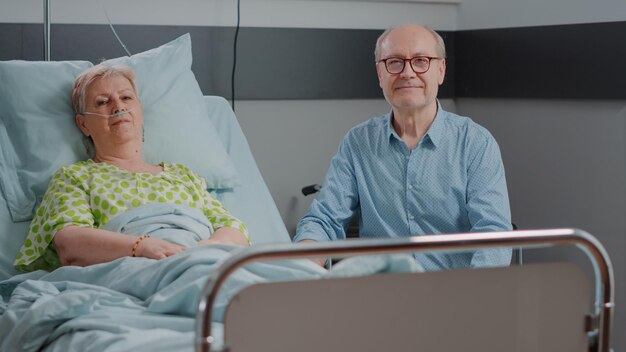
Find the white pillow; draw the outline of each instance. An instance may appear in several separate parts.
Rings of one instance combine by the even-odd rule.
[[[36,62],[15,60],[0,62],[0,187],[4,194],[13,221],[29,220],[45,191],[52,174],[63,165],[86,159],[81,133],[75,125],[71,102],[71,87],[76,76],[93,64],[84,61]],[[210,119],[205,105],[202,100],[202,94],[191,68],[192,57],[190,35],[186,34],[169,43],[136,55],[104,61],[106,65],[125,64],[133,68],[136,74],[137,86],[144,111],[145,125],[145,138],[144,153],[147,160],[154,163],[162,161],[182,163],[203,176],[211,189],[233,188],[239,184],[239,177]]]

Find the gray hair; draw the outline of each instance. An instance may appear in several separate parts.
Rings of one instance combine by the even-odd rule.
[[[442,58],[446,58],[446,50],[444,41],[442,37],[435,31],[431,28],[426,26],[420,26],[422,27],[432,34],[435,39],[437,43],[437,47],[436,48],[438,56]],[[391,32],[396,29],[406,25],[400,25],[398,26],[390,27],[383,32],[378,38],[376,42],[375,51],[374,53],[376,62],[380,61],[381,49],[382,43]]]
[[[130,67],[123,65],[107,66],[102,64],[98,64],[82,72],[76,79],[73,86],[72,95],[72,106],[76,114],[85,112],[86,104],[86,98],[87,92],[91,84],[98,78],[114,76],[118,75],[126,78],[130,83],[136,96],[137,94],[138,96],[135,81],[135,75],[133,71]]]

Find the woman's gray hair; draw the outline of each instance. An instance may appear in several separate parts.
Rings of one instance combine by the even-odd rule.
[[[107,66],[102,64],[98,64],[86,70],[79,75],[74,82],[72,93],[72,106],[76,114],[80,114],[85,112],[86,104],[86,98],[87,92],[90,86],[95,80],[99,78],[119,75],[125,77],[130,83],[136,96],[138,96],[135,81],[135,75],[133,71],[130,67],[123,65]]]
[[[436,47],[438,57],[442,58],[446,58],[446,52],[445,43],[442,37],[435,31],[431,28],[426,26],[421,26],[432,34],[435,39],[437,43],[437,49]],[[374,55],[375,53],[375,61],[377,62],[381,59],[380,54],[381,56],[381,49],[382,43],[387,36],[394,30],[405,25],[400,25],[389,28],[382,33],[378,38],[376,42],[375,50]]]

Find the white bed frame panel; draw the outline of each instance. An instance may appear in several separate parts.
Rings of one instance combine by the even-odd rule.
[[[609,352],[614,302],[613,273],[611,262],[604,248],[594,237],[583,231],[575,229],[550,229],[541,230],[420,236],[401,239],[344,241],[310,244],[279,244],[251,247],[228,258],[212,273],[199,298],[196,325],[196,351],[222,351],[235,352],[258,351],[438,351],[589,352],[596,351]],[[222,344],[211,332],[212,309],[220,288],[232,273],[251,262],[295,258],[325,258],[372,254],[443,250],[449,251],[499,247],[528,247],[575,246],[586,254],[594,269],[595,279],[593,285],[579,267],[571,263],[548,263],[496,268],[467,269],[422,273],[391,273],[349,278],[329,278],[314,280],[254,284],[236,294],[225,311]]]
[[[588,338],[585,325],[591,302],[591,288],[586,277],[578,267],[569,263],[552,263],[492,269],[463,270],[414,274],[394,274],[366,277],[260,284],[246,288],[234,298],[226,313],[224,342],[229,352],[260,351],[436,351],[582,352],[588,351]]]

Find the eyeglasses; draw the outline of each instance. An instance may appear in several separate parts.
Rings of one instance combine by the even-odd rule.
[[[380,60],[377,62],[383,62],[388,73],[392,74],[396,74],[400,73],[404,70],[406,62],[410,62],[410,66],[415,73],[424,73],[428,71],[430,66],[431,60],[440,60],[443,58],[424,56],[418,56],[411,58],[407,59],[394,57],[389,58]]]

